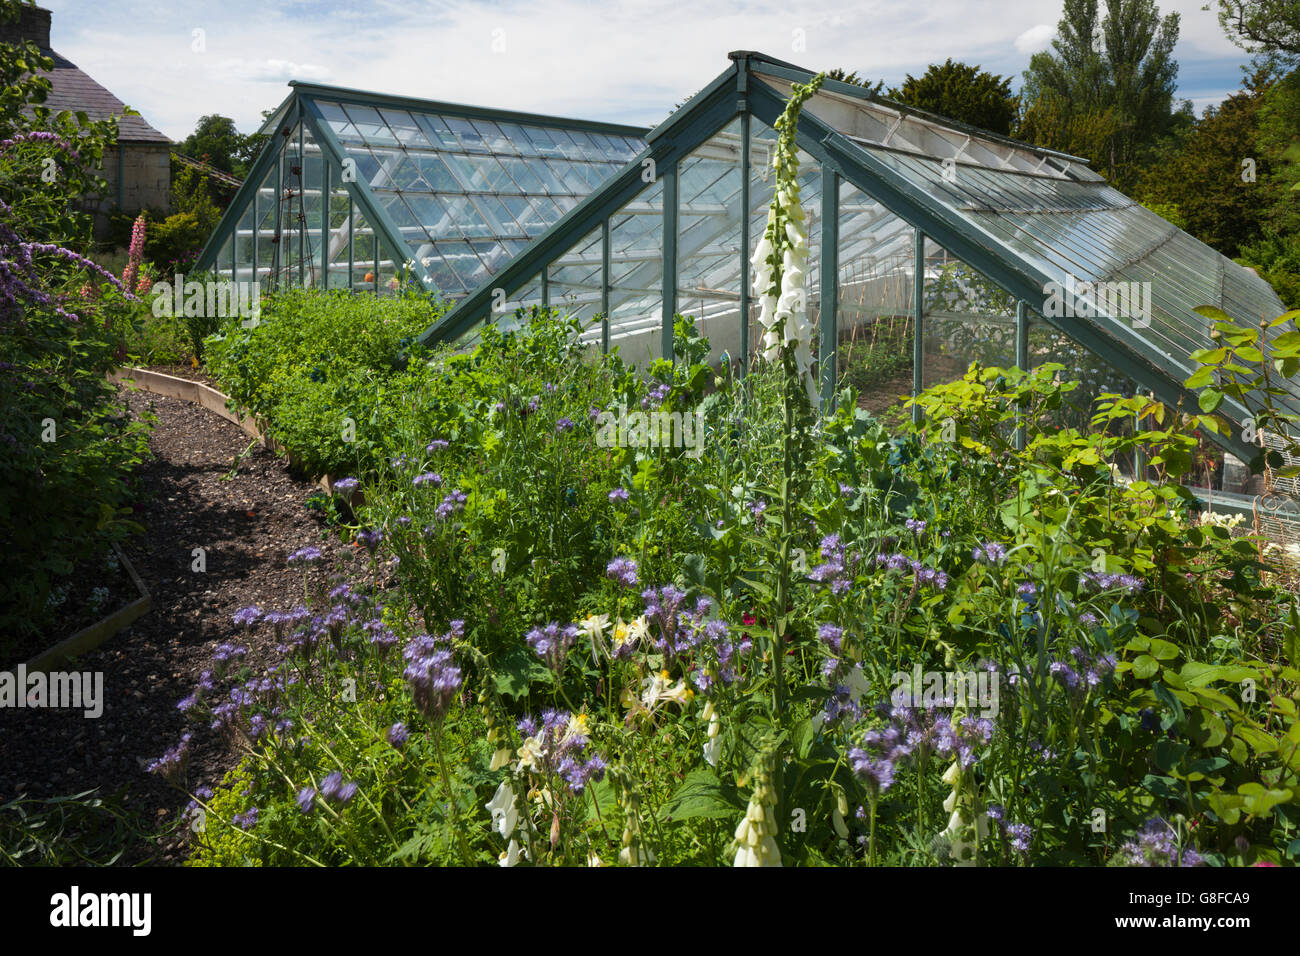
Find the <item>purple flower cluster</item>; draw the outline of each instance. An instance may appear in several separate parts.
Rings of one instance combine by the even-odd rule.
[[[991,541],[978,545],[973,549],[972,556],[976,561],[996,566],[1001,564],[1005,561],[1007,554],[1005,546],[995,541]]]
[[[634,559],[621,557],[613,560],[607,565],[606,573],[608,577],[619,582],[626,587],[634,587],[638,582],[638,568],[637,563]]]
[[[700,596],[692,609],[686,606],[686,594],[670,584],[658,588],[649,588],[640,594],[645,604],[645,615],[651,626],[651,644],[656,651],[664,655],[665,665],[695,650],[711,649],[717,662],[717,677],[726,685],[735,680],[734,657],[737,649],[731,641],[729,627],[725,622],[713,616],[713,607],[710,598]],[[702,669],[693,679],[701,691],[707,691],[712,686],[712,676]]]
[[[946,572],[923,565],[919,560],[902,553],[878,554],[875,559],[876,566],[882,566],[889,571],[898,571],[911,570],[918,586],[926,586],[939,591],[945,590],[949,582],[949,577]]]
[[[829,584],[833,595],[840,596],[847,593],[852,583],[853,571],[860,559],[860,554],[854,554],[851,558],[847,557],[845,549],[838,535],[832,534],[822,539],[820,546],[821,554],[824,563],[814,568],[809,575],[810,579],[818,583]]]
[[[192,737],[191,733],[184,733],[180,738],[177,744],[165,752],[163,756],[149,763],[146,769],[151,773],[156,773],[169,780],[174,782],[180,778],[188,761]]]
[[[421,487],[427,484],[436,487],[441,486],[443,481],[441,474],[434,472],[425,472],[415,477],[412,482],[414,487]]]
[[[1124,843],[1117,852],[1118,857],[1124,865],[1138,867],[1190,867],[1203,865],[1203,860],[1195,848],[1179,848],[1174,828],[1164,819],[1157,817],[1146,822],[1138,832],[1135,839]]]
[[[987,807],[986,813],[989,819],[995,822],[1013,850],[1023,855],[1028,853],[1033,832],[1032,827],[1026,824],[1007,822],[1005,808],[997,804],[992,804]]]
[[[235,815],[232,818],[233,825],[242,830],[250,830],[254,828],[258,822],[259,812],[258,807],[252,807],[244,813]]]
[[[357,783],[344,780],[343,774],[339,771],[334,771],[325,777],[320,783],[319,794],[324,800],[346,806],[355,796],[359,788]]]
[[[927,526],[927,522],[921,519],[909,518],[905,522],[906,529],[918,537],[923,534]]]
[[[1069,691],[1083,693],[1100,685],[1104,677],[1114,672],[1116,660],[1112,654],[1105,652],[1095,655],[1090,654],[1079,646],[1071,648],[1068,656],[1064,659],[1051,661],[1048,667],[1050,675]]]
[[[435,517],[440,520],[445,520],[452,515],[463,511],[466,503],[467,497],[463,492],[457,489],[453,489],[446,496],[435,511]]]
[[[841,649],[843,633],[843,629],[831,623],[825,623],[819,626],[818,633],[818,639],[828,646],[833,653],[838,655]]]
[[[1097,591],[1119,590],[1129,594],[1136,594],[1141,592],[1145,586],[1142,578],[1129,574],[1115,574],[1103,572],[1088,571],[1081,574],[1081,579]]]
[[[418,709],[431,719],[437,720],[444,716],[462,686],[462,673],[454,663],[451,644],[462,635],[463,622],[454,621],[446,634],[440,636],[420,635],[412,639],[403,651],[403,657],[408,663],[403,675],[411,687],[413,699]]]
[[[525,640],[533,651],[546,662],[556,674],[560,673],[569,650],[575,642],[580,629],[576,625],[570,624],[563,627],[553,621],[544,627],[531,629],[525,636]]]
[[[524,717],[517,725],[520,734],[526,739],[525,747],[533,764],[527,769],[544,776],[555,774],[562,778],[574,793],[581,793],[590,782],[603,780],[607,764],[599,754],[593,753],[588,756],[586,752],[590,742],[585,733],[578,729],[569,712],[548,709],[542,713],[540,723],[532,717]]]
[[[357,479],[352,477],[346,477],[333,483],[333,490],[337,493],[348,495],[359,487],[359,483]]]
[[[426,453],[432,453],[447,449],[449,446],[449,442],[441,439],[435,439],[426,446]]]
[[[609,492],[609,499],[611,502],[626,501],[629,499],[629,493],[624,487],[617,487]]]
[[[915,756],[933,754],[954,759],[965,769],[973,766],[977,758],[977,750],[991,743],[994,727],[990,719],[968,715],[954,723],[949,713],[942,710],[895,705],[888,711],[889,723],[867,731],[861,747],[851,749],[848,754],[852,769],[863,781],[880,793],[889,789],[898,768],[904,761]]]
[[[313,564],[322,560],[323,555],[319,547],[313,546],[308,546],[291,553],[286,560],[289,565],[306,564]]]
[[[567,417],[562,417],[556,422],[555,429],[556,433],[564,433],[570,431],[575,427],[573,421]]]
[[[246,629],[250,628],[261,616],[262,612],[258,606],[250,605],[240,609],[233,615],[233,623],[242,626]]]
[[[671,386],[661,383],[653,387],[641,401],[641,408],[645,410],[658,409],[671,392]]]
[[[377,549],[380,543],[385,538],[382,529],[366,529],[356,532],[356,540],[366,548],[369,553],[373,554]]]

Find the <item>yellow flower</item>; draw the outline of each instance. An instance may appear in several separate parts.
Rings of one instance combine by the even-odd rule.
[[[675,685],[671,685],[671,678],[668,671],[664,670],[657,674],[648,676],[643,683],[643,692],[641,700],[644,706],[652,711],[660,701],[671,701],[683,706],[691,699],[693,693],[681,679]]]
[[[561,742],[561,746],[577,737],[590,738],[589,716],[584,712],[571,716],[567,725]]]
[[[542,747],[540,736],[533,736],[525,740],[519,750],[516,770],[521,772],[537,769],[541,755]]]

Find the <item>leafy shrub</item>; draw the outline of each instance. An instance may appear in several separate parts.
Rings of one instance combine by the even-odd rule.
[[[349,530],[398,585],[378,592],[348,581],[311,594],[309,611],[248,611],[240,620],[279,635],[284,657],[264,672],[232,666],[187,706],[252,750],[244,778],[219,791],[199,861],[286,863],[727,863],[739,821],[746,817],[787,863],[1102,864],[1295,861],[1300,731],[1295,716],[1299,624],[1253,542],[1199,521],[1181,484],[1202,419],[1184,420],[1149,399],[1102,396],[1087,431],[1049,424],[1073,388],[1053,365],[1033,372],[978,368],[919,397],[925,422],[891,437],[845,394],[816,434],[788,547],[807,556],[790,584],[781,706],[774,706],[772,663],[778,613],[768,575],[781,552],[779,370],[758,370],[741,385],[698,364],[708,346],[679,319],[674,364],[658,363],[646,378],[573,347],[573,323],[541,312],[514,333],[488,328],[474,353],[443,357],[404,405]],[[602,445],[596,411],[656,406],[703,411],[707,436],[698,459],[681,449]],[[889,698],[914,667],[926,674],[985,673],[997,690],[995,713],[974,700],[900,707]],[[1113,469],[1142,445],[1155,479],[1126,482]],[[254,808],[259,812],[246,831],[213,824]],[[1029,440],[1019,452],[1009,436],[1023,415]],[[346,681],[356,681],[357,705],[337,705]]]
[[[104,550],[135,527],[130,520],[130,472],[148,451],[146,426],[130,420],[104,375],[115,366],[130,308],[119,282],[77,251],[89,248],[89,217],[75,210],[79,201],[98,186],[93,163],[115,139],[114,127],[40,107],[50,82],[31,73],[33,65],[52,70],[52,61],[30,45],[0,44],[0,73],[7,85],[0,109],[0,446],[0,633],[0,657],[11,652],[14,639],[42,629],[50,619],[47,598],[58,578],[68,575],[80,560]],[[41,177],[51,161],[62,172],[49,184]],[[6,1],[1,12],[12,15],[15,5]]]
[[[264,297],[259,322],[249,329],[237,318],[208,340],[207,366],[236,404],[261,419],[307,471],[315,474],[366,471],[382,453],[392,432],[396,405],[430,375],[417,349],[404,369],[396,359],[415,337],[440,316],[443,308],[418,295],[384,298],[333,291],[290,290]]]

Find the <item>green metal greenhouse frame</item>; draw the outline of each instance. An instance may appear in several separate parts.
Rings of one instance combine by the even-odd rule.
[[[328,253],[330,228],[326,197],[346,196],[349,264],[347,287],[356,290],[352,266],[357,244],[352,231],[354,221],[362,219],[374,241],[371,258],[356,260],[373,266],[373,291],[380,291],[378,259],[412,264],[411,275],[427,289],[456,297],[413,251],[393,210],[413,219],[408,202],[460,202],[463,213],[489,224],[480,204],[505,197],[523,204],[530,216],[537,211],[527,204],[545,203],[553,210],[548,220],[534,216],[533,229],[514,222],[504,232],[500,226],[474,238],[466,229],[436,237],[424,234],[430,245],[477,240],[511,254],[563,214],[555,199],[574,205],[643,146],[644,128],[395,96],[294,81],[290,93],[261,128],[271,137],[199,256],[195,268],[241,279],[241,263],[249,262],[249,278],[263,279],[263,273],[293,285],[312,285],[318,280],[307,275],[308,247]],[[436,164],[444,182],[402,188],[364,173],[377,151]],[[281,207],[303,198],[321,201],[319,224],[287,225]],[[481,172],[470,160],[485,160],[511,184],[507,194],[480,189],[474,179]],[[447,123],[459,123],[474,136],[486,127],[499,144],[468,143],[465,134],[448,129]],[[526,130],[549,136],[553,157],[536,149]],[[503,170],[504,161],[517,164],[516,177],[529,176],[529,185],[517,186]],[[304,167],[313,150],[323,159],[315,182]],[[379,118],[368,133],[358,133],[361,112]],[[271,266],[259,262],[259,244],[274,246]],[[296,257],[280,245],[286,233],[299,244]],[[241,258],[238,240],[246,236],[249,255]],[[533,170],[544,173],[551,186],[536,177]],[[399,141],[395,128],[412,135]],[[497,220],[512,218],[498,207]],[[297,275],[285,262],[299,262]],[[340,136],[339,125],[356,135]],[[274,226],[265,222],[274,211]]]
[[[818,195],[804,195],[820,233],[810,264],[810,290],[818,299],[822,401],[831,401],[836,384],[841,252],[889,247],[911,274],[914,394],[923,388],[923,336],[933,314],[925,305],[928,248],[938,246],[989,281],[1013,302],[1016,365],[1029,367],[1031,324],[1066,337],[1169,406],[1195,407],[1195,396],[1181,384],[1194,370],[1188,354],[1209,344],[1209,323],[1193,309],[1212,304],[1243,320],[1278,316],[1284,308],[1268,284],[1113,189],[1078,157],[1020,143],[891,102],[852,84],[827,79],[801,112],[796,143],[815,167]],[[755,196],[754,149],[785,108],[791,83],[808,83],[813,72],[757,52],[735,52],[724,72],[653,130],[472,108],[298,83],[267,127],[312,136],[325,159],[322,198],[338,188],[344,165],[360,147],[340,139],[340,118],[325,115],[335,101],[382,110],[446,114],[484,123],[530,124],[600,133],[611,154],[590,157],[589,192],[570,186],[571,209],[526,241],[499,239],[507,253],[484,267],[447,313],[418,338],[422,344],[465,342],[482,323],[505,320],[527,301],[550,306],[566,286],[587,298],[602,349],[629,329],[658,336],[652,352],[670,358],[683,264],[697,262],[704,294],[735,308],[742,372],[750,357],[751,284],[748,256],[761,223],[762,196]],[[203,252],[199,265],[240,275],[238,235],[246,218],[252,219],[253,275],[258,277],[259,191],[286,167],[276,160],[290,143],[270,144]],[[400,227],[389,211],[413,206],[408,189],[438,195],[424,178],[414,187],[384,186],[382,172],[345,182],[347,196],[384,244],[403,256],[427,222]],[[1115,309],[1089,302],[1080,283],[1145,282],[1152,303],[1143,326]],[[682,178],[717,139],[738,153],[739,183],[725,189],[693,182],[682,196]],[[658,304],[632,320],[616,318],[615,291]],[[1209,436],[1227,451],[1248,461],[1259,449],[1232,434]],[[494,193],[460,175],[460,184],[478,209]],[[1046,289],[1064,286],[1066,317],[1044,307]],[[519,203],[541,203],[552,187],[529,191],[520,178]],[[442,289],[437,277],[417,262],[416,278],[429,290]],[[1241,423],[1247,411],[1229,400],[1219,412]],[[328,214],[322,211],[319,244],[328,257]],[[429,150],[399,142],[384,149],[423,155]],[[424,120],[419,121],[425,143],[438,145]],[[388,137],[397,140],[400,122],[389,117]],[[1300,412],[1300,392],[1292,391],[1289,410]],[[844,196],[861,197],[849,216]],[[297,230],[302,270],[305,228]]]
[[[1167,404],[1195,407],[1195,396],[1181,384],[1194,369],[1186,357],[1193,348],[1209,346],[1208,323],[1192,310],[1196,304],[1215,305],[1254,318],[1280,315],[1284,307],[1265,282],[1112,189],[1078,157],[1027,145],[888,101],[857,86],[828,79],[802,112],[797,131],[798,146],[819,163],[823,171],[819,201],[823,228],[822,258],[831,262],[844,238],[838,227],[840,184],[851,183],[913,229],[917,275],[922,275],[925,241],[934,240],[1016,299],[1016,359],[1027,366],[1030,311]],[[672,316],[676,312],[678,255],[677,205],[678,167],[682,159],[737,117],[742,125],[742,169],[750,165],[748,128],[754,119],[772,127],[788,100],[780,84],[810,82],[813,72],[755,52],[735,52],[730,67],[646,137],[646,150],[419,337],[424,344],[457,340],[493,316],[492,301],[512,294],[596,227],[607,237],[611,216],[642,189],[644,162],[652,159],[663,183],[662,327],[660,353],[672,356]],[[1097,240],[1118,245],[1125,234],[1116,209],[1147,230],[1156,223],[1161,232],[1126,256],[1126,268],[1139,265],[1175,242],[1214,264],[1217,291],[1202,302],[1188,298],[1181,284],[1191,279],[1163,260],[1146,268],[1150,279],[1164,280],[1158,321],[1188,344],[1181,356],[1130,327],[1121,316],[1102,313],[1086,319],[1042,315],[1044,288],[1062,278],[1043,253],[1061,233],[1032,222],[1060,212],[1106,220],[1096,228]],[[1023,169],[983,172],[975,163],[968,175],[990,182],[967,192],[944,182],[945,158],[967,171],[964,159],[900,150],[847,134],[819,116],[821,102],[827,95],[893,110],[900,117],[964,137],[967,143],[1036,157],[1054,176],[1051,186],[1069,187],[1096,200],[1071,208],[1061,203],[1060,189],[1041,189],[1034,172]],[[820,269],[820,354],[822,398],[829,402],[835,389],[837,330],[835,268]],[[740,254],[735,262],[740,316],[749,316],[750,284],[748,256]],[[1259,450],[1234,435],[1210,436],[1226,450],[1248,461]],[[1126,270],[1097,269],[1078,278],[1101,283]],[[748,216],[741,216],[741,250],[748,251],[754,243]],[[922,283],[914,282],[914,317],[923,318]],[[1075,253],[1075,263],[1104,265],[1099,253]],[[1247,411],[1226,401],[1221,412],[1241,422]],[[1019,205],[1009,204],[1010,190],[997,180],[1017,180]],[[742,359],[749,356],[748,323],[741,321]],[[608,270],[605,266],[601,313],[608,315]],[[919,359],[923,322],[914,323],[915,353]],[[914,392],[921,389],[921,363],[914,359]],[[748,176],[743,178],[741,207],[748,208]],[[1079,294],[1071,292],[1076,313],[1087,307]]]

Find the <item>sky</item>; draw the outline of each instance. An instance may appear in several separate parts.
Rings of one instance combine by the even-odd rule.
[[[1010,77],[1016,88],[1032,53],[1049,45],[1061,14],[1061,0],[823,0],[813,3],[718,0],[478,0],[338,2],[334,0],[161,0],[43,0],[53,14],[52,45],[174,140],[184,139],[203,114],[230,116],[244,133],[259,127],[263,113],[283,100],[293,79],[459,103],[650,126],[728,67],[727,52],[753,49],[816,71],[838,67],[894,85],[949,57]],[[1192,100],[1198,114],[1238,88],[1246,55],[1225,39],[1214,12],[1201,10],[1202,0],[1157,0],[1161,13],[1180,12],[1179,96]]]

